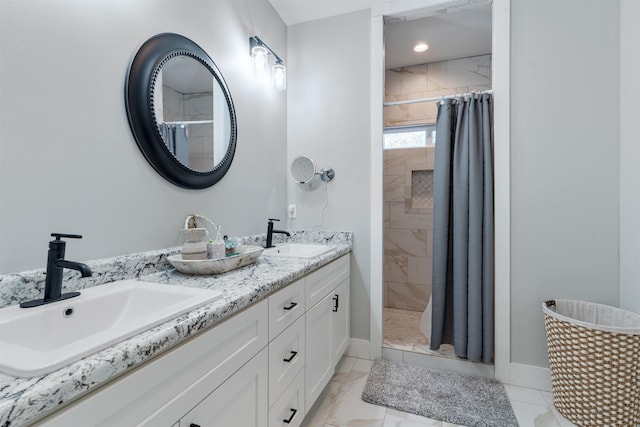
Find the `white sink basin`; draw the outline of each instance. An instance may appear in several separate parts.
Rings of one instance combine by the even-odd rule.
[[[13,376],[28,377],[43,375],[80,359],[85,356],[99,351],[196,308],[221,298],[222,294],[217,291],[143,282],[132,280],[124,280],[82,290],[80,296],[34,308],[22,308],[15,306],[0,309],[0,371]]]
[[[298,244],[285,244],[263,250],[263,255],[270,256],[274,256],[294,258],[312,258],[328,252],[335,248],[334,246],[328,245]]]

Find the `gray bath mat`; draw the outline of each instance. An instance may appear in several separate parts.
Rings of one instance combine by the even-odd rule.
[[[375,360],[363,391],[362,399],[367,402],[434,419],[470,427],[517,427],[518,424],[503,385],[498,381],[455,373],[441,371],[381,360]]]

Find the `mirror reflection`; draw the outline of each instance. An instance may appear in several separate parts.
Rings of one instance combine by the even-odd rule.
[[[224,159],[230,139],[231,127],[231,119],[228,105],[221,87],[210,71],[196,59],[188,56],[176,56],[167,61],[158,75],[153,96],[156,124],[164,142],[177,160],[190,169],[200,172],[210,172]]]

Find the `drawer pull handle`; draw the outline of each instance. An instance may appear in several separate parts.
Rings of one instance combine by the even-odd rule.
[[[283,361],[288,363],[292,361],[296,356],[298,353],[295,351],[291,351],[291,356],[288,358],[283,359]]]
[[[335,312],[339,311],[338,310],[339,304],[339,295],[337,294],[335,295],[334,295],[333,299],[335,303],[334,307],[332,311]]]
[[[291,302],[289,306],[283,307],[283,310],[290,310],[297,306],[298,304],[295,302]]]
[[[191,423],[189,427],[201,427],[200,425],[193,423]]]
[[[291,412],[292,412],[289,418],[288,419],[284,419],[283,422],[287,424],[291,423],[291,422],[295,416],[298,410],[291,408]]]

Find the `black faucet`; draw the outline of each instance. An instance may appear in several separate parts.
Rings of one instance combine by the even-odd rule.
[[[80,292],[61,293],[62,287],[62,277],[64,268],[73,269],[79,271],[82,277],[89,277],[93,274],[90,269],[86,264],[70,261],[64,259],[66,243],[60,238],[82,238],[82,235],[53,233],[50,235],[57,238],[49,242],[46,277],[44,295],[44,299],[34,300],[26,302],[20,304],[20,307],[25,308],[34,307],[78,296]]]
[[[266,244],[265,248],[269,248],[274,247],[272,244],[273,234],[276,233],[284,234],[290,237],[290,233],[286,231],[280,230],[275,230],[273,229],[274,225],[273,221],[281,221],[278,219],[269,218],[268,221],[267,237]]]

